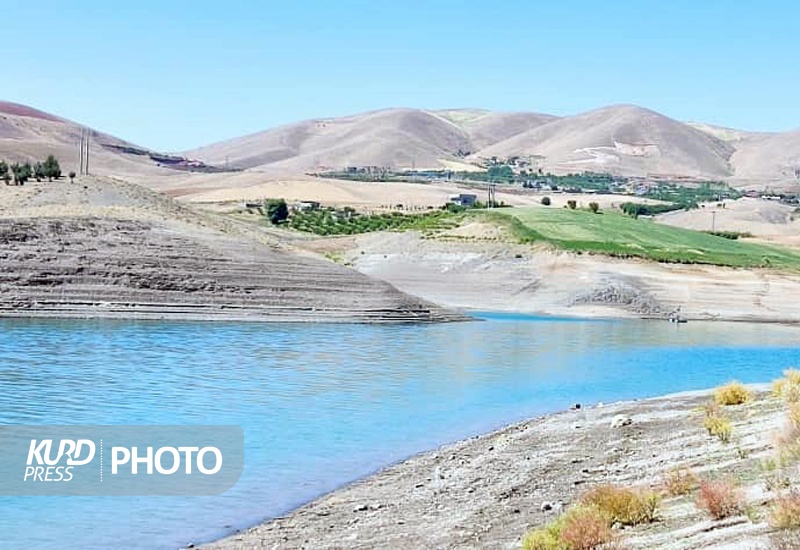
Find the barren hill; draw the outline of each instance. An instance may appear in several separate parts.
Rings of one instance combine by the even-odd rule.
[[[458,110],[428,111],[412,109],[389,109],[340,118],[306,121],[206,146],[184,153],[187,157],[198,158],[210,164],[222,165],[226,163],[237,168],[278,170],[288,172],[343,168],[347,166],[385,166],[397,168],[443,168],[446,161],[455,161],[472,152],[522,131],[533,128],[554,117],[533,113],[495,113],[478,110]]]
[[[662,174],[722,178],[729,176],[731,172],[728,162],[734,151],[733,145],[655,112],[632,105],[620,105],[600,109],[550,122],[479,151],[477,155],[483,157],[496,156],[527,155],[538,157],[540,167],[555,172],[593,170],[632,175]]]
[[[31,107],[9,102],[0,101],[0,159],[9,162],[36,162],[51,154],[59,160],[63,173],[78,171],[79,157],[79,145],[82,128],[89,132],[90,167],[93,174],[103,175],[148,177],[163,174],[173,174],[176,169],[184,170],[188,169],[207,170],[206,166],[192,166],[184,159],[161,154],[105,133],[88,128],[77,123]]]
[[[514,112],[508,113],[469,109],[459,109],[455,110],[448,110],[432,111],[437,115],[447,119],[464,130],[469,137],[474,151],[482,149],[557,119],[558,117],[547,114],[524,112]]]
[[[735,167],[735,181],[743,184],[756,182],[766,185],[777,184],[781,186],[796,185],[800,182],[800,129],[796,131],[770,134],[755,134],[745,137],[737,146],[732,161]]]
[[[292,172],[329,168],[339,168],[351,165],[360,166],[374,165],[379,166],[430,168],[439,166],[441,158],[455,158],[459,152],[470,153],[471,144],[466,132],[446,119],[423,111],[408,109],[390,109],[341,118],[306,121],[188,151],[186,155],[213,164],[227,163],[238,168],[269,168]]]

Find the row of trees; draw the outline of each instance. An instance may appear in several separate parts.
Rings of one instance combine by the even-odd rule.
[[[41,181],[46,178],[49,181],[61,178],[62,174],[58,160],[53,155],[49,155],[43,162],[37,162],[32,165],[28,162],[22,164],[18,163],[8,164],[7,162],[0,160],[0,177],[6,185],[10,185],[13,179],[14,185],[24,185],[29,179],[33,178],[37,181]],[[69,176],[72,180],[75,176],[74,172],[70,172]]]

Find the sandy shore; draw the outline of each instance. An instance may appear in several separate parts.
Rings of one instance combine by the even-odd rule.
[[[440,548],[455,549],[487,548],[506,549],[519,548],[525,532],[550,520],[593,484],[611,483],[660,489],[663,475],[675,467],[689,467],[701,477],[733,476],[742,482],[751,513],[714,522],[695,507],[693,496],[664,498],[657,523],[619,531],[624,541],[631,549],[764,548],[771,530],[765,519],[769,498],[758,464],[773,452],[771,434],[784,423],[786,405],[759,387],[754,402],[725,409],[734,424],[732,442],[726,445],[708,435],[702,426],[703,413],[697,408],[709,399],[709,392],[693,392],[649,399],[594,406],[562,412],[518,423],[490,434],[464,440],[412,458],[323,497],[291,513],[203,547],[218,550],[277,548],[354,549]]]

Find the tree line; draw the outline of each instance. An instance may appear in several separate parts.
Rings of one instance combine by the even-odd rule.
[[[30,162],[8,164],[6,161],[0,160],[0,177],[6,185],[11,185],[12,180],[14,185],[24,185],[28,180],[32,178],[39,182],[46,178],[49,181],[61,178],[62,174],[58,160],[53,155],[49,155],[44,161],[34,163],[32,166]],[[75,176],[74,172],[70,172],[69,175],[71,181]]]

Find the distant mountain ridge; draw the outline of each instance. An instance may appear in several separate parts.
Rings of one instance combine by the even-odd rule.
[[[528,157],[536,168],[556,173],[595,171],[631,176],[678,176],[730,181],[736,185],[800,185],[800,130],[780,133],[748,132],[695,122],[685,123],[635,105],[615,105],[565,117],[533,112],[504,113],[478,109],[453,109],[431,110],[404,108],[385,109],[342,117],[307,120],[193,149],[179,154],[198,163],[185,162],[189,170],[206,165],[289,174],[295,174],[354,166],[380,166],[398,169],[473,169],[488,158]],[[77,146],[81,125],[25,105],[0,101],[0,159],[25,161],[53,154],[69,163],[77,157]],[[92,132],[93,163],[103,174],[166,174],[165,168],[177,158],[158,154],[102,132]]]
[[[397,169],[450,168],[474,164],[491,157],[527,156],[541,169],[555,173],[597,171],[632,176],[663,175],[728,180],[742,183],[763,182],[800,183],[800,131],[776,134],[747,132],[700,123],[685,123],[635,105],[614,105],[571,116],[561,117],[539,113],[505,113],[476,109],[427,110],[413,109],[388,109],[344,117],[300,122],[209,145],[185,152],[186,156],[214,164],[225,162],[242,169],[290,172],[303,172],[357,166],[385,166]]]

